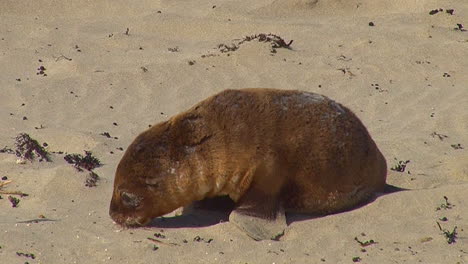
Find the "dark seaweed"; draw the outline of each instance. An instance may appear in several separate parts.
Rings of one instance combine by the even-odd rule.
[[[8,199],[11,203],[13,208],[14,206],[14,208],[18,207],[18,205],[20,201],[19,199],[12,196],[8,196]]]
[[[85,151],[85,156],[84,156],[80,154],[69,154],[65,155],[64,159],[70,164],[73,164],[75,168],[79,171],[83,171],[83,169],[90,171],[102,165],[99,160],[95,157],[94,157],[90,151]]]
[[[85,186],[88,187],[96,187],[97,185],[97,180],[98,182],[100,178],[99,177],[97,174],[91,171],[90,172],[86,178],[85,182]]]
[[[15,143],[16,149],[15,153],[18,157],[32,161],[36,154],[39,158],[39,162],[44,160],[50,162],[51,160],[48,153],[36,140],[32,139],[29,135],[25,133],[20,133],[15,139]]]
[[[237,50],[243,43],[255,40],[257,40],[260,42],[269,42],[271,46],[271,51],[272,53],[276,53],[276,49],[281,48],[291,49],[290,45],[293,43],[293,39],[288,42],[287,43],[284,39],[277,35],[269,33],[270,34],[261,33],[253,35],[247,36],[246,35],[243,39],[236,43],[230,44],[232,45],[220,44],[218,45],[218,49],[223,53],[224,53]]]

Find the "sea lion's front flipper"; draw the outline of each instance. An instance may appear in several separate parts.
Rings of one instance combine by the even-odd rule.
[[[272,185],[263,182],[260,184],[254,184],[238,202],[235,208],[231,213],[229,217],[229,221],[237,226],[255,240],[268,240],[266,239],[278,240],[284,233],[284,231],[287,226],[285,213],[280,201],[277,188],[272,188]]]

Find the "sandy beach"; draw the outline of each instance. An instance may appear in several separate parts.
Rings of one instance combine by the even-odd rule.
[[[445,0],[347,0],[171,1],[163,0],[149,1],[18,1],[0,1],[0,151],[0,242],[0,263],[249,263],[468,263],[468,2]],[[386,158],[388,166],[387,183],[407,190],[383,195],[367,205],[347,212],[315,218],[292,215],[288,218],[289,226],[280,241],[254,241],[228,222],[225,212],[204,211],[178,217],[157,219],[153,227],[125,230],[114,224],[108,213],[116,167],[127,147],[138,134],[153,125],[189,108],[201,100],[225,89],[247,88],[296,89],[323,94],[350,108],[363,122]],[[15,153],[15,137],[25,132],[50,153],[51,162],[38,160],[19,162]],[[89,150],[103,165],[93,170],[100,177],[95,187],[85,186],[89,171],[79,171],[63,158],[68,154],[84,154]],[[281,47],[263,38],[280,37],[290,47]]]

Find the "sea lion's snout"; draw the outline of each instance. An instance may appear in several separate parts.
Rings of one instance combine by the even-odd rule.
[[[135,227],[144,226],[148,224],[151,220],[151,218],[144,215],[141,210],[143,207],[143,202],[144,198],[134,193],[127,191],[116,191],[114,194],[110,205],[109,214],[114,221],[118,224],[127,227]]]

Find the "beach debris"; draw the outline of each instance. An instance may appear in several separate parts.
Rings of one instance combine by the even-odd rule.
[[[65,155],[64,159],[70,164],[73,164],[75,168],[79,171],[83,171],[83,169],[85,169],[89,171],[91,171],[95,168],[99,167],[102,165],[100,161],[95,157],[94,157],[90,151],[85,151],[85,156],[84,156],[80,154],[69,154]]]
[[[463,149],[463,148],[460,143],[456,144],[452,144],[451,147],[456,150]]]
[[[345,67],[343,68],[338,68],[337,70],[342,72],[344,74],[349,74],[350,78],[354,77],[356,75],[352,72],[351,71],[349,67]]]
[[[177,46],[173,48],[168,48],[168,51],[173,52],[179,52],[180,50],[178,46]]]
[[[421,241],[419,242],[424,243],[429,242],[433,240],[433,238],[431,237],[425,237],[419,240]]]
[[[197,62],[195,60],[191,60],[187,62],[189,63],[188,64],[191,66],[195,64]]]
[[[86,188],[87,187],[96,187],[98,182],[100,178],[95,172],[92,171],[91,170],[86,178],[85,183]]]
[[[218,47],[222,53],[224,53],[237,50],[240,47],[235,44],[228,45],[226,44],[219,44]]]
[[[3,180],[3,177],[2,180],[0,183],[0,189],[4,187],[2,186],[4,186],[12,182],[11,180]]]
[[[193,238],[193,241],[197,242],[201,242],[210,243],[214,240],[212,238],[208,239],[203,238],[199,236],[197,236]]]
[[[20,201],[21,200],[17,198],[12,196],[8,196],[8,199],[12,205],[13,209],[14,208],[18,207],[18,205]]]
[[[44,160],[50,162],[51,160],[47,151],[35,140],[31,138],[28,134],[24,133],[20,133],[15,139],[15,143],[16,149],[15,153],[18,158],[23,161],[28,160],[33,161],[36,154],[39,158],[40,162]]]
[[[166,238],[166,236],[160,233],[154,233],[154,236],[157,238]]]
[[[374,22],[369,22],[369,26],[373,27],[374,26],[375,26]]]
[[[440,12],[443,12],[443,9],[441,8],[437,9],[434,9],[429,12],[430,15],[434,15]]]
[[[429,10],[429,15],[434,15],[440,12],[443,12],[444,10],[445,9],[441,8],[437,8],[439,9],[434,9],[430,11]],[[453,9],[447,9],[444,11],[446,11],[447,14],[453,15],[455,10]]]
[[[99,134],[108,138],[112,138],[117,140],[119,138],[117,137],[112,137],[109,132],[104,132]]]
[[[352,261],[356,263],[361,261],[362,259],[360,257],[356,256],[357,257],[354,257],[353,256]]]
[[[462,31],[467,31],[461,23],[457,23],[457,27],[453,29],[457,31],[459,31],[457,30],[464,32]]]
[[[38,218],[30,219],[26,220],[18,221],[15,223],[22,224],[31,224],[43,222],[55,222],[60,220],[52,219],[48,218],[43,215],[39,215]]]
[[[56,62],[60,60],[64,59],[68,61],[72,61],[72,58],[67,57],[62,54],[60,56],[54,57],[52,58],[54,58]],[[40,62],[42,62],[41,59]]]
[[[155,243],[164,245],[175,246],[180,246],[179,244],[170,242],[165,242],[151,237],[147,237],[147,239]]]
[[[448,136],[443,134],[440,134],[436,132],[434,132],[430,134],[431,136],[435,138],[436,137],[440,138],[438,139],[442,141],[447,138],[448,138]]]
[[[37,68],[37,72],[36,75],[41,75],[45,77],[46,76],[47,76],[46,72],[45,74],[46,68],[42,65]]]
[[[345,56],[346,55],[341,54],[341,55],[337,57],[337,60],[348,62],[352,60],[353,59]]]
[[[448,244],[452,244],[456,242],[457,236],[457,226],[454,227],[452,231],[448,231],[447,229],[441,227],[440,223],[436,221],[437,224],[440,230],[441,231],[442,231],[444,236],[446,237],[447,241]]]
[[[371,87],[372,87],[379,92],[388,92],[388,90],[384,89],[381,87],[380,86],[378,83],[371,83]]]
[[[444,200],[444,203],[443,203],[435,209],[437,210],[435,211],[438,211],[442,209],[451,209],[455,206],[448,201],[448,197],[447,196],[443,196]]]
[[[99,134],[108,138],[112,138],[111,137],[110,133],[106,132],[101,133]]]
[[[19,256],[23,256],[28,258],[35,259],[35,255],[31,253],[16,252],[16,255]]]
[[[253,40],[258,40],[258,42],[266,42],[270,43],[271,47],[271,53],[276,53],[276,49],[281,48],[291,49],[291,44],[293,43],[293,39],[287,42],[281,37],[277,35],[270,33],[267,34],[263,33],[247,36],[242,39],[237,41],[237,43],[227,44],[219,44],[217,48],[219,49],[221,53],[225,53],[235,51],[240,48],[240,46],[246,42],[255,41]]]
[[[3,149],[0,149],[0,153],[15,154],[15,151],[5,146]]]
[[[19,195],[21,197],[25,197],[29,196],[29,194],[18,191],[10,191],[0,190],[0,194],[16,195]]]
[[[400,172],[404,172],[408,163],[411,161],[409,160],[404,161],[400,160],[401,161],[398,161],[396,165],[395,165],[391,168],[390,169],[394,171]],[[395,160],[397,160],[396,157]]]
[[[375,244],[377,244],[377,242],[375,242],[375,241],[371,239],[366,241],[361,241],[356,237],[353,239],[361,245],[359,246],[365,247]]]
[[[64,156],[65,161],[74,166],[77,170],[81,172],[87,169],[89,172],[85,180],[85,187],[96,187],[100,177],[92,170],[98,167],[102,166],[102,165],[99,159],[93,156],[91,151],[85,151],[85,156],[76,153],[72,154],[68,154]]]
[[[128,36],[129,34],[129,28],[126,28],[126,30],[124,34]]]

